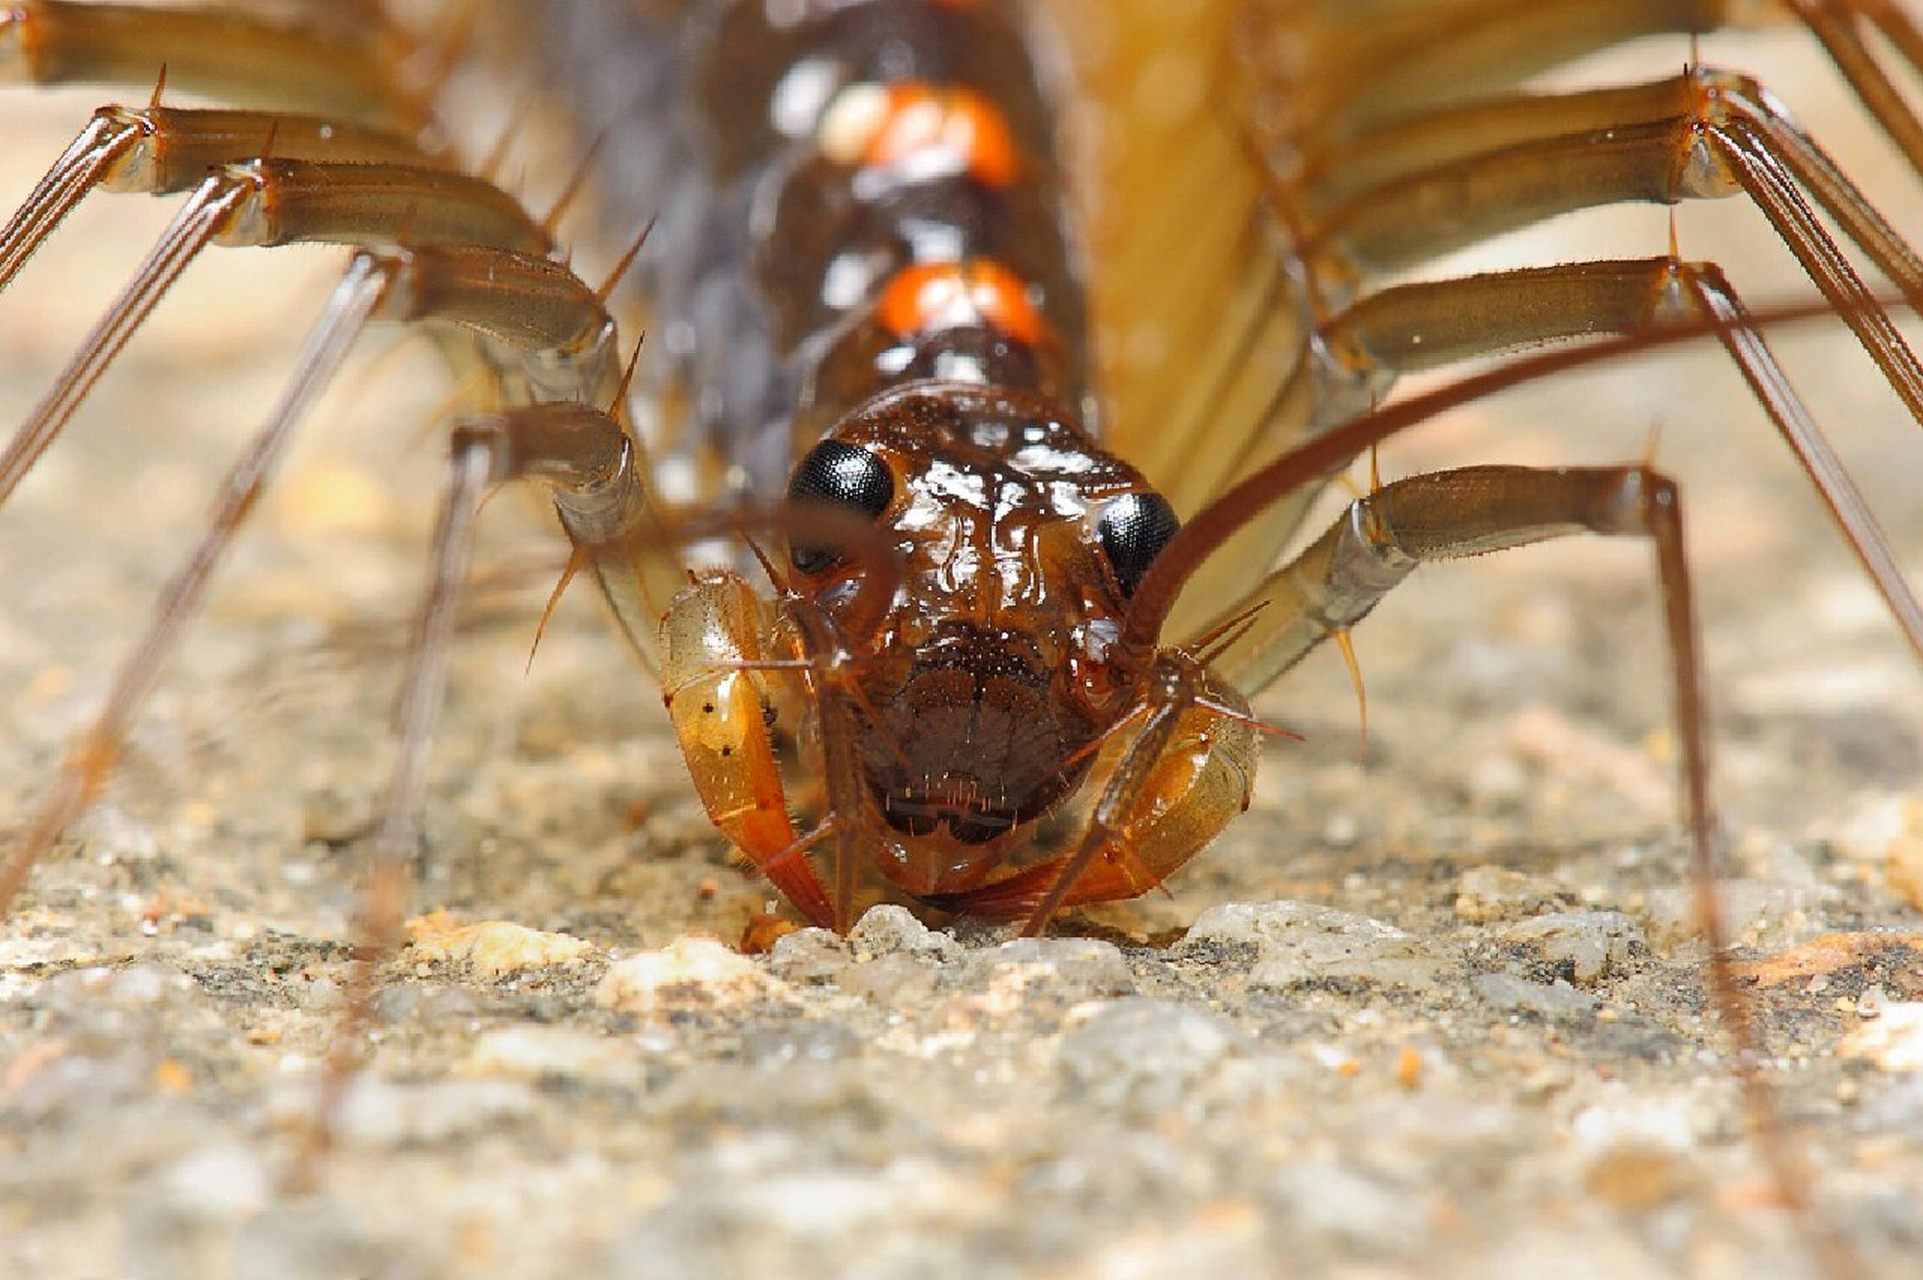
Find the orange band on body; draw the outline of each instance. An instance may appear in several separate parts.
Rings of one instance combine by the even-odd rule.
[[[818,136],[823,152],[839,164],[909,171],[924,167],[932,173],[963,173],[990,187],[1004,188],[1016,181],[1021,169],[1020,153],[1005,117],[989,99],[970,88],[913,82],[886,85],[860,84],[844,89],[824,115]]]
[[[893,275],[882,289],[875,314],[889,331],[901,335],[986,324],[1029,347],[1041,344],[1047,326],[1029,299],[1027,283],[1003,264],[990,258],[967,261],[912,264]]]

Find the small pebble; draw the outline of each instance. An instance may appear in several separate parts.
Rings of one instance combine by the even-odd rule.
[[[528,1086],[517,1081],[482,1079],[400,1083],[363,1075],[350,1083],[339,1112],[336,1130],[343,1141],[370,1148],[429,1147],[502,1128],[509,1122],[530,1118],[536,1110],[536,1097]],[[312,1116],[312,1085],[285,1092],[271,1107],[277,1117],[292,1126],[304,1125]]]
[[[446,917],[436,915],[408,922],[411,940],[408,956],[415,961],[465,964],[478,977],[495,980],[528,970],[575,963],[593,956],[597,949],[586,941],[563,934],[542,932],[504,921],[492,921],[463,926],[453,925]]]
[[[859,954],[874,957],[903,953],[940,962],[952,959],[961,953],[961,944],[948,935],[931,930],[902,906],[885,904],[871,908],[861,917],[849,934],[849,939]]]
[[[1458,964],[1457,958],[1433,940],[1419,938],[1383,922],[1313,904],[1284,901],[1258,904],[1226,904],[1206,911],[1174,950],[1177,955],[1193,954],[1212,946],[1256,944],[1260,957],[1249,977],[1251,987],[1284,990],[1314,982],[1344,980],[1418,988],[1429,987]]]
[[[99,803],[88,809],[71,827],[70,836],[84,844],[100,865],[111,865],[117,862],[149,862],[160,854],[160,845],[150,829],[113,803]]]
[[[1530,875],[1493,865],[1484,865],[1467,869],[1458,879],[1453,911],[1458,918],[1471,923],[1484,923],[1535,915],[1558,906],[1564,898],[1560,886],[1545,877]]]
[[[1718,882],[1717,889],[1727,931],[1735,938],[1775,936],[1773,927],[1811,909],[1814,890],[1801,884],[1750,879],[1731,879]],[[1685,880],[1649,892],[1644,917],[1652,940],[1665,947],[1697,936],[1700,930],[1695,889]]]
[[[1737,976],[1753,980],[1765,988],[1802,980],[1813,994],[1827,989],[1829,976],[1851,969],[1908,971],[1905,955],[1923,947],[1923,932],[1880,930],[1830,932],[1754,960],[1735,965]],[[1840,997],[1840,1011],[1851,1012],[1857,1005],[1845,997]]]
[[[1322,835],[1323,842],[1335,848],[1348,848],[1353,846],[1361,836],[1361,826],[1354,814],[1344,811],[1338,811],[1329,815],[1324,824]]]
[[[1890,847],[1886,873],[1889,886],[1913,909],[1923,912],[1923,830],[1913,830],[1896,841]],[[1923,820],[1919,820],[1919,827],[1923,827]]]
[[[1135,983],[1121,952],[1112,944],[1096,939],[1066,938],[1023,938],[980,951],[966,953],[959,967],[957,986],[967,994],[961,998],[973,1011],[993,1017],[1005,1017],[1023,1011],[1063,1010],[1083,1001],[1131,994]]]
[[[894,952],[850,967],[841,975],[840,986],[843,991],[889,1008],[910,1008],[935,988],[936,978],[933,968],[907,952]]]
[[[133,1052],[102,1057],[77,1054],[48,1058],[22,1079],[11,1083],[6,1101],[9,1113],[43,1124],[60,1118],[83,1115],[140,1097],[152,1088],[151,1069]]]
[[[1524,948],[1577,984],[1588,985],[1621,969],[1644,944],[1643,932],[1625,915],[1615,912],[1570,912],[1544,915],[1506,926],[1494,935],[1502,942]]]
[[[395,1025],[412,1021],[428,1025],[445,1024],[475,1017],[487,1007],[473,989],[459,985],[440,987],[411,984],[386,986],[375,993],[373,1003],[375,1016],[382,1024]]]
[[[1664,1092],[1612,1086],[1607,1100],[1584,1108],[1575,1116],[1571,1131],[1579,1147],[1599,1158],[1620,1150],[1684,1153],[1697,1146],[1704,1132],[1717,1123],[1710,1109],[1704,1106],[1702,1098],[1684,1090]]]
[[[807,928],[783,936],[776,941],[769,954],[769,968],[777,976],[789,982],[804,985],[832,982],[853,963],[852,950],[847,941],[827,929]]]
[[[1561,980],[1549,985],[1529,981],[1506,974],[1483,974],[1475,978],[1474,987],[1481,997],[1497,1007],[1555,1017],[1593,1013],[1597,1005],[1596,998],[1578,990]]]
[[[260,1210],[273,1194],[273,1174],[255,1153],[238,1145],[222,1145],[199,1150],[161,1173],[160,1181],[169,1196],[179,1202],[191,1204],[206,1213],[235,1217]]]
[[[1860,862],[1877,862],[1885,860],[1896,842],[1909,834],[1923,835],[1923,803],[1903,795],[1880,795],[1865,801],[1859,801],[1831,832],[1829,842],[1833,850],[1842,857]]]
[[[1837,1047],[1838,1057],[1868,1061],[1886,1073],[1901,1074],[1923,1072],[1923,1002],[1885,1002],[1873,1020],[1865,1021],[1844,1037]]]
[[[192,1000],[198,995],[194,981],[183,974],[156,965],[136,965],[126,968],[97,968],[72,970],[49,979],[42,988],[41,1001],[45,1007],[59,1012],[86,1015],[106,1010],[136,1011],[169,1001]]]
[[[746,958],[710,938],[684,937],[657,951],[645,952],[612,964],[595,991],[595,1002],[605,1008],[648,1016],[664,1016],[673,1009],[712,1008],[779,999],[787,992],[786,984]]]
[[[763,1069],[788,1069],[800,1063],[837,1063],[861,1057],[862,1041],[853,1031],[843,1025],[821,1022],[788,1023],[749,1028],[742,1036],[741,1055],[744,1062]]]
[[[1354,1168],[1331,1154],[1286,1167],[1269,1183],[1269,1195],[1295,1229],[1312,1237],[1327,1237],[1379,1253],[1412,1247],[1421,1237],[1422,1210],[1419,1196]]]
[[[1647,1213],[1686,1194],[1691,1181],[1689,1166],[1674,1152],[1629,1142],[1605,1152],[1592,1162],[1585,1174],[1585,1183],[1592,1195],[1618,1211],[1630,1213]]]

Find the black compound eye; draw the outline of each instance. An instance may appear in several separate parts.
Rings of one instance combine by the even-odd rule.
[[[1121,586],[1124,597],[1132,596],[1152,563],[1178,531],[1179,521],[1169,503],[1158,494],[1151,492],[1134,492],[1122,495],[1105,505],[1097,520],[1097,535]]]
[[[892,505],[895,489],[892,473],[883,461],[867,450],[835,440],[822,440],[801,460],[793,475],[787,492],[790,500],[799,504],[825,505],[862,514],[870,519],[878,519]],[[792,542],[790,552],[793,565],[804,573],[821,572],[839,557],[835,549],[804,542]]]

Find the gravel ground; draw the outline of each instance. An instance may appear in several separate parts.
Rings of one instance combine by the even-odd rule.
[[[806,930],[752,960],[724,947],[769,905],[702,821],[649,686],[578,591],[524,677],[528,640],[560,552],[531,503],[495,502],[438,749],[421,920],[379,1001],[376,1040],[316,1193],[282,1190],[342,990],[353,872],[387,757],[396,660],[431,515],[437,451],[405,445],[445,389],[416,343],[379,354],[345,380],[162,686],[115,779],[0,934],[0,1271],[19,1277],[711,1275],[1807,1275],[1812,1268],[1762,1172],[1702,985],[1672,800],[1666,681],[1646,553],[1636,546],[1565,545],[1423,574],[1357,636],[1371,694],[1366,758],[1341,664],[1319,655],[1263,703],[1304,740],[1271,750],[1252,812],[1159,898],[1074,917],[1043,941],[875,909],[848,940]],[[1724,370],[1688,357],[1568,380],[1444,424],[1384,456],[1391,471],[1473,460],[1621,461],[1662,427],[1658,458],[1685,480],[1712,673],[1730,905],[1777,1093],[1824,1223],[1881,1275],[1923,1274],[1923,1004],[1923,676]],[[201,514],[222,462],[269,396],[333,269],[325,259],[226,254],[143,337],[0,520],[0,835],[22,823]],[[0,421],[16,421],[164,212],[121,201],[90,211],[0,306]],[[1803,386],[1845,443],[1913,573],[1923,570],[1923,442],[1832,335],[1786,338]],[[12,98],[0,202],[8,205],[95,97]],[[1684,226],[1760,298],[1788,296],[1777,249],[1729,208]],[[1643,251],[1663,236],[1659,213],[1633,224]]]

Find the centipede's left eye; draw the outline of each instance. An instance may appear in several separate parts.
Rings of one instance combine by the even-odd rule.
[[[798,504],[825,505],[855,512],[876,520],[892,505],[895,489],[893,475],[884,461],[865,449],[832,439],[821,441],[802,459],[792,476],[788,491],[789,500]],[[833,548],[794,540],[789,551],[795,567],[805,573],[816,573],[828,568],[839,556]]]
[[[1097,535],[1126,597],[1133,595],[1150,566],[1179,529],[1179,520],[1169,503],[1159,494],[1152,492],[1132,492],[1117,497],[1104,507],[1097,518]]]

